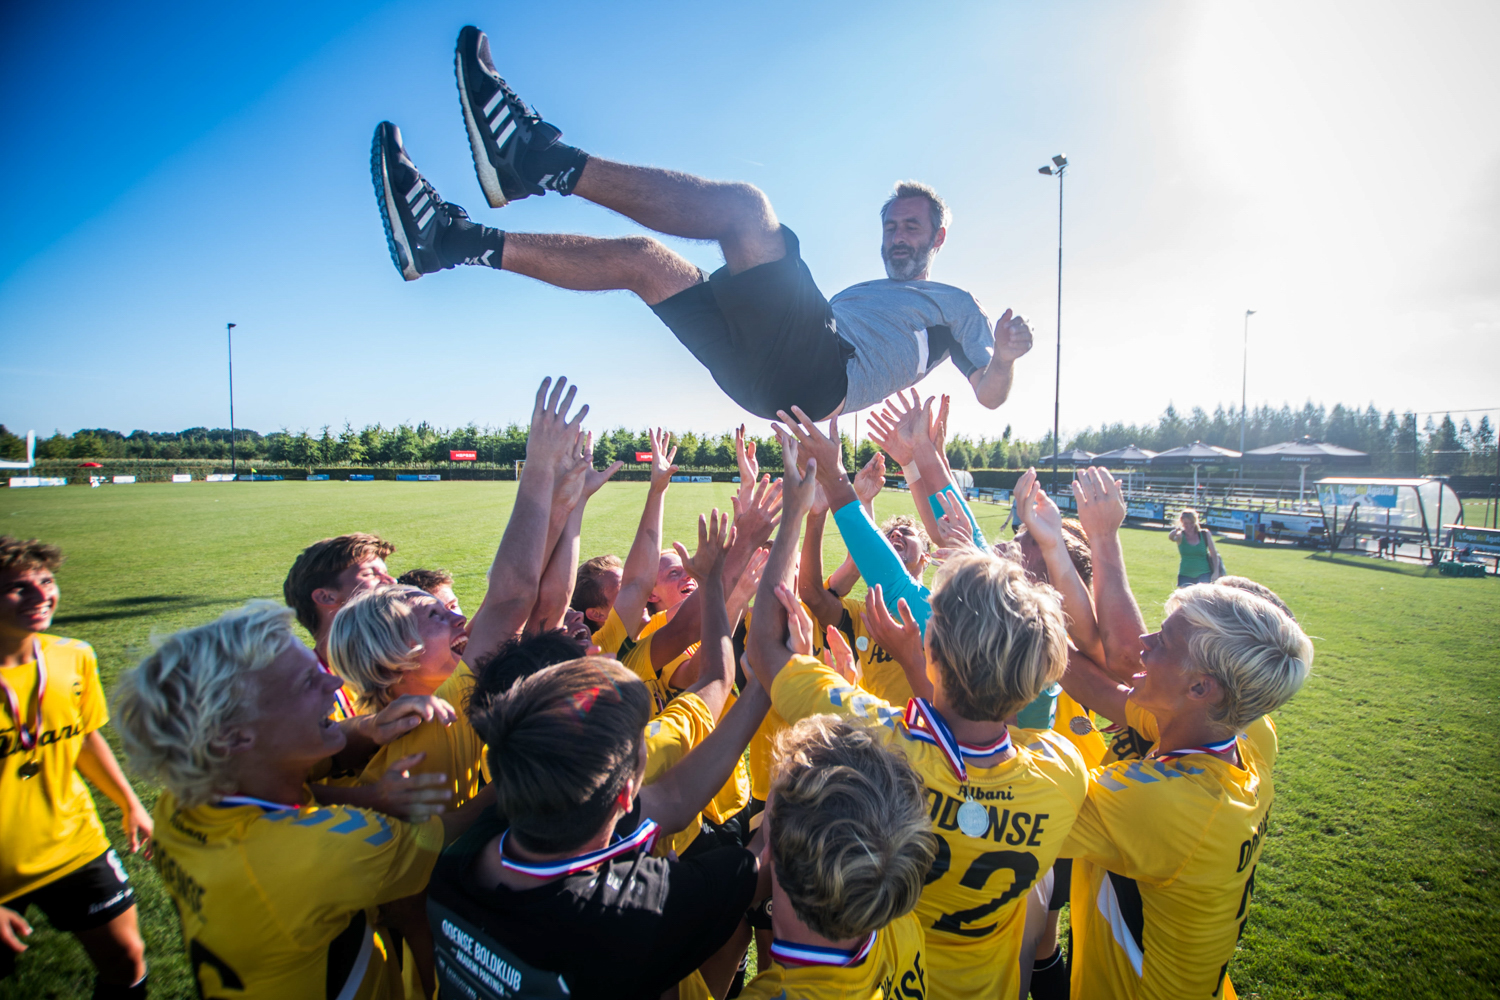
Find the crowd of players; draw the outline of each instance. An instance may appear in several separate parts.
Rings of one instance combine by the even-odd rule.
[[[1079,520],[1065,520],[1029,472],[1014,491],[1022,527],[1010,541],[986,541],[944,461],[945,406],[898,394],[870,422],[882,453],[850,477],[834,420],[825,432],[799,410],[782,414],[783,479],[758,474],[753,444],[738,440],[742,479],[730,513],[703,513],[693,548],[662,538],[673,451],[666,435],[653,436],[651,484],[630,551],[578,563],[585,506],[619,466],[596,470],[573,391],[561,380],[538,391],[517,498],[478,604],[466,616],[443,572],[389,573],[390,542],[359,532],[310,544],[291,565],[282,604],[259,600],[164,640],[105,697],[89,645],[49,634],[61,552],[43,542],[0,538],[0,673],[8,703],[0,734],[0,977],[13,970],[32,903],[82,943],[98,969],[94,997],[146,997],[147,968],[133,893],[80,775],[121,806],[129,848],[148,851],[174,904],[200,996],[259,998],[507,997],[854,998],[1232,997],[1227,968],[1244,927],[1273,797],[1274,712],[1307,678],[1313,647],[1286,607],[1266,588],[1232,577],[1175,591],[1161,629],[1148,633],[1128,584],[1118,533],[1126,506],[1107,471],[1083,470],[1073,485]],[[877,527],[870,504],[898,465],[916,508]],[[110,718],[133,771],[164,788],[148,814],[99,731]],[[825,576],[823,539],[830,514],[850,558]],[[1071,899],[1070,948],[1058,940],[1058,909]],[[758,974],[744,975],[752,940]]]

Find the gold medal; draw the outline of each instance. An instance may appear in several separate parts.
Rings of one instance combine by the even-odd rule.
[[[41,767],[40,763],[34,759],[26,762],[19,767],[17,771],[18,776],[23,779],[29,779],[40,773]]]
[[[959,828],[965,835],[976,838],[983,837],[989,830],[989,815],[987,810],[972,798],[967,798],[957,811],[957,819]]]

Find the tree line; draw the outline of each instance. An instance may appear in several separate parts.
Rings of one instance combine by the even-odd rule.
[[[1246,414],[1245,441],[1248,450],[1305,436],[1370,453],[1372,473],[1492,474],[1495,468],[1496,431],[1487,415],[1474,424],[1466,417],[1455,423],[1450,414],[1418,424],[1418,414],[1336,405],[1330,409],[1308,402],[1301,408],[1260,406]],[[508,467],[525,456],[526,432],[522,426],[439,428],[424,422],[386,427],[378,423],[355,430],[348,422],[337,433],[326,425],[317,433],[282,429],[266,434],[239,428],[233,434],[234,452],[244,462],[295,467],[362,465],[409,466],[448,463],[451,450],[474,451],[480,464]],[[230,459],[231,434],[227,429],[199,427],[176,432],[133,431],[128,434],[104,428],[82,429],[68,436],[59,432],[37,442],[37,459]],[[1063,446],[1101,453],[1130,443],[1156,452],[1197,441],[1238,450],[1240,437],[1238,407],[1217,406],[1212,414],[1197,406],[1185,415],[1170,404],[1154,424],[1114,423],[1076,433]],[[1052,452],[1051,434],[1033,442],[1016,438],[1008,425],[998,437],[952,434],[946,448],[954,468],[1026,468]],[[704,435],[687,432],[675,437],[678,465],[686,469],[727,469],[735,466],[732,434]],[[633,464],[636,453],[651,449],[646,431],[619,427],[597,435],[594,455],[601,464],[617,459]],[[0,458],[24,458],[24,439],[0,425]],[[762,467],[780,468],[780,448],[774,437],[755,438]],[[875,452],[869,441],[854,443],[846,434],[846,448],[861,464]]]

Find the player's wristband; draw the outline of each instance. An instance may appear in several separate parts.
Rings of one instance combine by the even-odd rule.
[[[908,485],[915,483],[921,479],[921,474],[915,462],[908,466],[903,466],[902,469]]]

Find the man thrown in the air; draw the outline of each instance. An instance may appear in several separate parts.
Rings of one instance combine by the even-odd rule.
[[[957,287],[927,280],[931,260],[945,240],[949,211],[935,191],[923,184],[901,183],[881,209],[886,279],[862,282],[826,300],[800,256],[797,236],[779,222],[765,194],[749,183],[713,181],[673,171],[612,162],[563,143],[559,130],[536,115],[502,80],[491,61],[488,40],[476,27],[465,27],[459,35],[455,66],[462,109],[480,184],[492,208],[547,191],[579,195],[665,235],[719,242],[726,265],[709,275],[655,239],[641,235],[616,238],[507,232],[477,225],[459,205],[444,201],[407,156],[397,127],[385,121],[376,128],[372,154],[373,179],[393,261],[407,280],[461,264],[488,265],[573,290],[631,290],[650,306],[737,404],[765,419],[796,405],[815,419],[866,408],[914,384],[949,357],[971,384],[979,403],[993,410],[1008,398],[1015,361],[1033,346],[1025,320],[1008,310],[993,326],[973,296]]]

